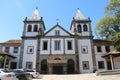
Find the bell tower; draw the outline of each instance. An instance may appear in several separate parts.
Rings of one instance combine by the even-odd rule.
[[[43,35],[46,28],[45,27],[44,23],[43,18],[39,16],[39,12],[37,7],[30,18],[28,18],[26,17],[24,21],[24,28],[23,33],[23,37],[34,37],[39,34],[38,33],[40,30],[41,32],[40,31],[41,35]]]
[[[22,22],[24,22],[24,26],[23,33],[21,39],[22,37],[22,43],[23,43],[21,47],[20,57],[19,68],[26,68],[30,67],[25,65],[31,65],[32,68],[36,68],[36,62],[38,58],[36,60],[37,55],[39,58],[38,53],[39,53],[38,51],[39,47],[38,47],[40,44],[40,39],[39,40],[38,36],[41,37],[43,34],[44,36],[45,28],[46,30],[44,23],[43,18],[39,16],[39,13],[38,8],[36,8],[31,17],[27,18],[27,16],[24,21]],[[26,64],[29,63],[28,60],[29,62],[30,60],[30,64]],[[29,54],[30,53],[32,54]]]
[[[71,23],[70,29],[71,31],[71,35],[72,33],[75,37],[75,41],[76,49],[75,47],[76,51],[76,58],[78,59],[76,59],[78,63],[77,64],[79,65],[76,65],[80,68],[78,68],[80,73],[85,73],[86,71],[85,69],[83,69],[84,65],[87,66],[89,66],[89,69],[87,71],[89,72],[94,72],[92,71],[96,70],[96,62],[95,58],[96,59],[94,55],[95,55],[94,51],[93,38],[91,27],[91,22],[90,18],[85,18],[84,16],[79,9],[79,7],[77,11],[75,18],[74,16],[73,19]],[[85,62],[86,60],[87,62],[87,63]],[[89,65],[90,64],[92,65]]]
[[[86,19],[79,9],[78,7],[77,13],[75,17],[73,17],[73,20],[72,20],[70,29],[72,34],[74,35],[85,36],[92,36],[91,23],[91,22],[90,18]]]

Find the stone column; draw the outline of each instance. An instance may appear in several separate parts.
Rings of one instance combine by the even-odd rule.
[[[113,57],[114,56],[110,55],[110,58],[112,70],[114,70],[114,66]]]
[[[50,63],[48,66],[48,74],[52,74],[52,65]]]
[[[4,64],[3,68],[7,67],[6,66],[6,62],[7,56],[5,56],[4,59]]]
[[[67,65],[65,64],[63,64],[63,74],[67,74]]]

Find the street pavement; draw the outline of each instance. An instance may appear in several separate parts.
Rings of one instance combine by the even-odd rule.
[[[35,80],[120,80],[120,74],[114,75],[104,75],[96,76],[96,74],[95,73],[91,73],[89,74],[80,74],[66,75],[41,75],[40,74],[39,79],[32,79]]]

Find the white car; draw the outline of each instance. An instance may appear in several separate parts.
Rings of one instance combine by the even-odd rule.
[[[12,73],[5,69],[0,69],[0,80],[18,80],[15,75],[16,74]]]
[[[24,71],[31,74],[33,78],[37,78],[39,75],[38,71],[37,73],[36,70],[28,69],[27,69]]]

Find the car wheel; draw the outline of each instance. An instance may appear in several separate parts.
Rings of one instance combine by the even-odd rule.
[[[30,75],[28,79],[28,80],[32,80],[32,75]]]

